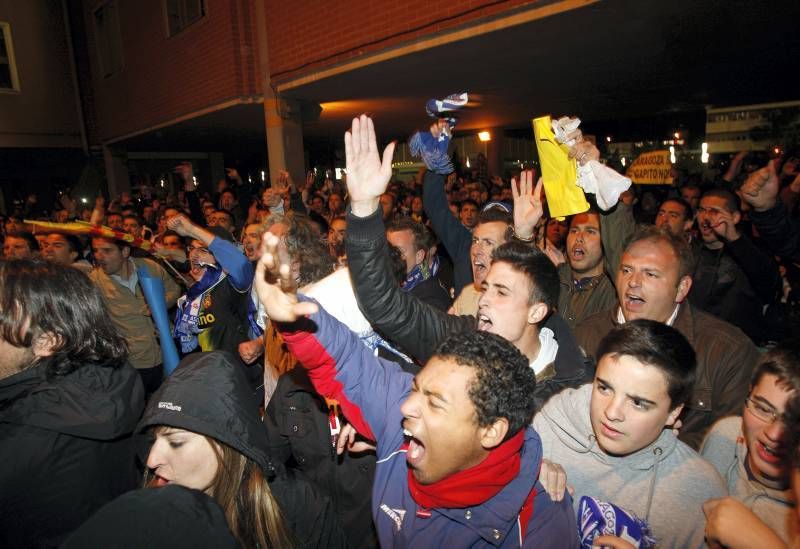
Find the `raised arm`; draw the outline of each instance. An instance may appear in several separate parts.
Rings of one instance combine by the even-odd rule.
[[[380,212],[376,211],[364,219],[348,214],[348,235],[346,241],[347,257],[354,288],[359,307],[372,326],[390,340],[400,346],[402,350],[424,365],[437,345],[449,334],[475,326],[475,318],[449,315],[421,301],[410,293],[403,292],[392,276],[389,252]]]
[[[761,236],[767,243],[773,252],[785,259],[793,261],[800,261],[800,225],[792,220],[778,197],[779,193],[779,182],[773,160],[766,167],[756,171],[749,176],[741,188],[741,198],[752,206],[751,218]]]
[[[344,134],[348,175],[347,182],[351,200],[351,211],[348,215],[348,237],[346,241],[347,255],[354,286],[361,310],[374,327],[421,362],[426,361],[435,347],[451,329],[453,325],[463,321],[428,306],[409,294],[402,292],[392,277],[385,231],[379,212],[379,197],[385,190],[391,175],[391,160],[394,147],[391,143],[384,152],[382,161],[378,153],[374,127],[371,119],[363,115],[353,121],[351,130]]]
[[[317,392],[324,396],[338,400],[345,416],[361,435],[379,442],[379,456],[385,444],[393,445],[400,441],[388,439],[397,434],[400,420],[399,404],[410,390],[411,376],[405,373],[395,364],[375,357],[370,349],[363,345],[356,335],[314,302],[298,300],[294,292],[289,266],[277,264],[277,237],[268,233],[264,237],[264,250],[258,264],[254,283],[258,297],[269,317],[276,322],[289,349],[309,372],[309,376]]]
[[[179,214],[168,221],[168,228],[183,236],[200,241],[212,252],[222,268],[228,274],[233,287],[241,292],[249,290],[253,276],[253,268],[245,255],[233,244],[217,237],[209,231],[193,223],[184,214]]]

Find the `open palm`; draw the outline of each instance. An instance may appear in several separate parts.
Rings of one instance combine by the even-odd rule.
[[[395,144],[391,143],[386,147],[381,158],[378,151],[373,121],[366,115],[353,119],[351,130],[345,133],[345,144],[347,179],[347,186],[352,203],[361,203],[373,201],[376,210],[380,195],[384,193],[392,174],[391,165]]]

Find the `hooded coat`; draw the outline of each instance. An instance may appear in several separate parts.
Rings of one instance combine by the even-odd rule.
[[[213,499],[202,492],[175,485],[158,488],[146,488],[129,492],[105,505],[68,538],[61,549],[78,549],[94,547],[146,547],[150,549],[170,549],[204,547],[213,547],[217,549],[236,549],[240,546],[230,531],[223,511]]]
[[[144,392],[139,375],[128,363],[119,367],[86,364],[63,376],[46,377],[44,364],[32,367],[0,381],[0,547],[50,547],[59,545],[64,538],[103,505],[123,493],[136,487],[141,479],[135,465],[135,452],[132,435],[144,405]]]
[[[329,500],[320,498],[305,480],[273,461],[270,455],[267,432],[258,415],[259,402],[252,390],[238,358],[227,352],[215,351],[190,355],[183,360],[175,371],[152,396],[138,428],[141,433],[151,427],[165,425],[180,428],[210,437],[227,445],[254,461],[262,470],[269,483],[269,487],[280,508],[289,530],[293,533],[298,547],[346,547],[347,543]]]
[[[576,510],[581,498],[586,495],[617,505],[645,520],[649,525],[658,547],[700,547],[704,545],[705,520],[701,506],[706,500],[727,495],[725,484],[713,467],[685,444],[679,441],[670,429],[664,429],[657,440],[635,453],[620,457],[607,454],[598,446],[590,421],[590,401],[593,385],[588,384],[576,389],[568,389],[553,397],[534,418],[533,425],[541,437],[545,458],[562,466],[567,474],[567,484],[574,487],[573,498]]]

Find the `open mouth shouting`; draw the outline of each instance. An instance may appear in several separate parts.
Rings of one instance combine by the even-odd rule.
[[[586,255],[586,253],[583,247],[577,245],[572,247],[569,254],[571,259],[575,261],[580,261],[584,259]]]
[[[418,467],[425,455],[425,445],[416,437],[413,434],[410,430],[404,428],[403,433],[405,438],[408,443],[407,458],[407,462],[414,468]]]
[[[478,322],[478,331],[488,331],[492,329],[493,323],[489,316],[479,311],[478,318],[477,316]]]
[[[780,446],[773,444],[763,442],[760,440],[756,440],[755,448],[759,458],[766,463],[775,467],[780,467],[785,459],[785,452]]]
[[[641,296],[632,292],[626,292],[624,296],[624,306],[625,310],[632,312],[640,312],[643,308],[647,302]]]

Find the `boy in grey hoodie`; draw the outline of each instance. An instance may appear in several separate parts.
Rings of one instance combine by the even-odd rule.
[[[702,505],[706,500],[727,495],[725,484],[714,468],[689,447],[678,440],[672,429],[691,391],[695,373],[695,354],[687,340],[676,330],[661,323],[647,320],[637,320],[618,326],[603,339],[598,350],[599,360],[594,382],[576,389],[568,389],[554,396],[534,418],[533,425],[543,441],[544,454],[547,459],[564,467],[576,507],[583,496],[590,496],[622,508],[646,522],[659,547],[699,547],[704,545],[704,520]]]

